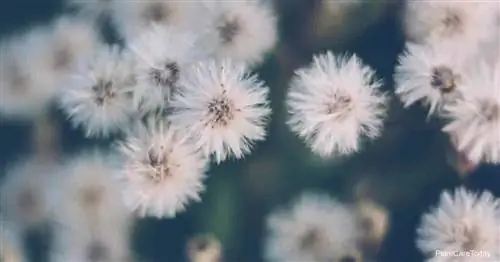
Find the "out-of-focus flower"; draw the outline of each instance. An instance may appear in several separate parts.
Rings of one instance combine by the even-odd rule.
[[[277,41],[277,20],[271,6],[265,4],[258,0],[244,0],[242,1],[206,1],[205,3],[209,16],[209,25],[206,30],[203,44],[213,49],[217,58],[228,58],[254,65],[262,61],[265,54],[273,48]]]
[[[173,112],[170,118],[174,127],[188,133],[194,141],[195,145],[203,151],[206,156],[214,154],[217,164],[229,157],[233,156],[238,159],[250,152],[254,141],[264,140],[266,134],[265,127],[271,112],[268,99],[268,88],[254,75],[250,75],[243,64],[228,60],[216,61],[212,60],[207,62],[201,62],[191,68],[181,85],[182,87],[174,97],[171,103]]]
[[[460,51],[452,46],[446,45],[424,45],[408,44],[405,53],[399,57],[399,63],[396,67],[394,76],[396,85],[396,93],[403,102],[406,108],[419,100],[429,107],[429,115],[436,113],[442,113],[442,107],[447,104],[452,103],[461,97],[463,86],[463,79],[465,71],[464,65],[467,59],[461,55]]]
[[[496,24],[496,11],[488,3],[460,1],[439,1],[426,0],[422,1],[409,1],[406,9],[404,22],[406,34],[410,40],[419,43],[433,43],[448,42],[461,48],[463,52],[475,52],[481,42],[488,41],[492,39]]]
[[[22,234],[12,227],[10,223],[6,221],[0,213],[0,261],[5,262],[27,262],[27,259],[24,254],[22,239]]]
[[[388,230],[389,222],[389,218],[388,213],[386,209],[370,200],[362,199],[356,205],[356,212],[362,228],[362,240],[365,254],[369,253],[373,256],[377,253],[381,243],[382,243]]]
[[[10,168],[1,182],[0,191],[0,202],[2,211],[6,219],[21,230],[26,230],[40,225],[49,221],[49,211],[48,196],[49,182],[56,169],[54,164],[35,158],[30,158],[15,164]]]
[[[297,201],[290,210],[284,210],[278,211],[270,215],[267,224],[269,232],[266,247],[266,257],[269,261],[276,262],[302,262],[306,261],[311,262],[334,261],[358,261],[360,255],[357,244],[362,232],[358,224],[355,214],[351,209],[326,195],[309,193],[304,193]]]
[[[484,63],[480,63],[476,69],[465,76],[463,80],[464,89],[463,98],[452,104],[445,106],[445,115],[451,122],[443,128],[444,131],[453,135],[457,140],[458,150],[464,152],[472,162],[477,163],[483,161],[489,163],[500,163],[500,61],[497,60],[497,64],[492,67]]]
[[[305,140],[314,153],[324,157],[355,152],[359,149],[360,140],[363,136],[372,139],[378,137],[383,125],[383,119],[386,113],[386,96],[379,90],[381,83],[375,77],[374,71],[367,66],[363,65],[360,59],[354,55],[350,57],[344,55],[338,56],[328,52],[324,54],[315,56],[313,64],[306,68],[299,69],[292,81],[286,102],[290,116],[288,123],[292,130]]]
[[[189,29],[193,22],[199,22],[200,16],[203,17],[205,16],[199,12],[200,4],[196,1],[162,0],[157,0],[153,1],[147,0],[125,1],[115,0],[112,3],[112,20],[116,26],[119,32],[126,41],[132,41],[154,24],[164,26],[173,27],[184,31]]]
[[[179,31],[172,27],[157,26],[153,26],[149,31],[145,32],[142,36],[131,43],[129,48],[132,52],[136,62],[135,73],[137,82],[133,89],[134,93],[134,103],[139,110],[144,113],[157,109],[161,109],[165,108],[170,99],[172,94],[178,87],[178,83],[189,65],[202,57],[202,52],[194,46],[197,40],[196,36],[187,32]]]
[[[187,253],[189,262],[222,262],[222,249],[221,244],[218,239],[212,236],[208,235],[200,235],[189,240],[187,247]]]
[[[0,44],[0,113],[8,117],[29,119],[45,113],[49,104],[57,92],[58,83],[63,76],[74,68],[75,61],[80,57],[89,53],[99,42],[93,27],[77,19],[63,17],[47,26],[37,27],[23,34],[14,36]]]
[[[154,119],[149,121],[146,126],[137,125],[137,130],[133,130],[125,142],[121,144],[120,148],[125,157],[125,164],[121,174],[123,182],[123,192],[126,203],[130,209],[137,212],[139,216],[172,217],[185,210],[187,204],[192,201],[200,201],[200,194],[204,189],[204,174],[207,167],[207,160],[194,146],[187,142],[180,133],[174,132],[172,128],[163,123],[155,123]]]
[[[131,65],[127,58],[115,47],[112,48],[104,47],[95,52],[93,55],[81,62],[79,69],[66,80],[62,82],[61,92],[58,98],[60,106],[64,110],[75,126],[83,126],[87,136],[108,136],[109,134],[118,132],[126,126],[133,111],[132,100],[132,92],[131,88],[134,84]]]
[[[424,215],[420,227],[418,228],[417,245],[419,249],[430,257],[427,261],[444,262],[472,262],[499,261],[500,257],[500,251],[498,248],[500,241],[500,229],[498,226],[500,222],[500,201],[494,198],[492,194],[488,192],[484,192],[479,195],[468,191],[464,188],[458,188],[453,192],[443,192],[440,201],[439,206],[431,212]],[[451,252],[448,254],[456,254],[456,252],[466,252],[470,251],[479,252],[483,252],[483,255],[469,256],[436,256],[436,250],[443,252]]]
[[[121,162],[117,157],[110,154],[111,153],[97,152],[84,153],[68,161],[61,169],[56,177],[57,185],[53,188],[51,196],[51,209],[56,222],[64,227],[84,227],[95,230],[99,230],[104,227],[127,228],[131,220],[128,210],[123,202],[122,194],[120,186],[117,182],[117,172],[119,172]]]

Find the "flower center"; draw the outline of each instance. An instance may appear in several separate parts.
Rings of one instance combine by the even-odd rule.
[[[473,229],[475,228],[465,227],[463,234],[465,239],[466,240],[462,243],[462,247],[463,251],[465,251],[474,250],[477,246],[477,244],[479,240],[479,236],[477,230]]]
[[[162,145],[159,150],[163,153],[158,152],[154,149],[149,150],[148,155],[148,160],[147,158],[148,163],[152,168],[152,172],[148,172],[149,179],[154,183],[160,183],[164,181],[164,180],[172,175],[170,171],[170,167],[167,155],[163,152],[164,148]]]
[[[338,92],[334,93],[330,101],[327,102],[326,107],[326,113],[331,116],[337,119],[340,119],[345,117],[347,113],[351,111],[352,109],[352,100],[351,96],[343,92]]]
[[[300,239],[299,247],[303,250],[307,250],[312,251],[318,248],[319,244],[321,240],[320,233],[317,229],[308,229]]]
[[[35,195],[32,191],[28,190],[25,190],[19,194],[18,197],[18,205],[20,209],[30,214],[35,212],[39,203]]]
[[[72,56],[71,52],[67,46],[60,46],[60,47],[56,49],[54,53],[54,57],[53,68],[58,71],[64,70],[68,68],[70,65],[72,61]]]
[[[161,68],[152,68],[149,73],[149,77],[150,76],[153,83],[154,84],[158,86],[169,87],[171,87],[175,85],[175,84],[179,79],[179,72],[180,72],[178,64],[174,62],[169,62],[164,64],[165,65]]]
[[[440,67],[435,67],[432,71],[431,82],[431,86],[436,89],[437,89],[443,93],[443,94],[450,93],[456,89],[457,88],[457,84],[458,76],[454,75],[451,69],[448,68],[443,66],[438,66]]]
[[[224,90],[222,95],[218,97],[213,99],[208,105],[208,111],[210,122],[213,128],[214,127],[227,126],[234,117],[235,110],[233,102],[227,98]]]
[[[103,105],[105,101],[111,98],[115,97],[115,92],[112,90],[113,84],[110,80],[105,80],[99,79],[96,84],[92,86],[92,89],[95,95],[95,102],[99,105]]]
[[[91,207],[98,205],[99,201],[100,203],[103,197],[104,189],[102,186],[98,185],[93,185],[88,188],[84,189],[82,193],[81,194],[81,200],[84,206]]]
[[[223,23],[218,28],[219,34],[224,44],[231,43],[234,39],[241,29],[241,23],[236,19],[231,20],[225,19]]]
[[[459,14],[458,14],[454,12],[449,12],[443,21],[443,25],[445,26],[445,31],[447,35],[453,35],[459,33],[462,29],[462,20]]]
[[[481,104],[481,113],[486,121],[488,122],[492,122],[496,121],[500,119],[500,105],[496,103],[494,103],[490,101],[486,101],[482,103]]]

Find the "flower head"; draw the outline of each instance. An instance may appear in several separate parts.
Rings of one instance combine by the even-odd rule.
[[[125,142],[121,144],[120,148],[125,158],[125,165],[121,173],[121,177],[123,181],[126,204],[141,216],[173,217],[178,213],[185,210],[187,204],[192,201],[200,201],[200,194],[204,189],[203,181],[207,163],[206,159],[178,133],[174,132],[173,129],[162,123],[157,123],[152,120],[145,126],[138,125],[136,130],[132,132]]]
[[[302,262],[306,261],[311,262],[334,261],[358,261],[354,260],[358,253],[357,243],[361,232],[354,212],[346,206],[327,196],[322,194],[304,193],[294,204],[291,209],[278,211],[270,215],[267,221],[267,225],[269,233],[266,248],[266,257],[269,261],[276,262]]]
[[[87,136],[105,136],[118,131],[124,127],[128,122],[130,116],[133,112],[131,87],[134,83],[130,64],[118,49],[104,47],[87,59],[81,62],[79,69],[64,82],[59,97],[59,103],[75,126],[84,126]]]
[[[406,9],[405,24],[406,33],[411,40],[420,43],[432,43],[448,42],[462,47],[463,51],[476,51],[479,43],[493,39],[495,27],[496,19],[495,9],[486,3],[461,1],[439,1],[425,0],[423,1],[409,1]]]
[[[312,151],[322,156],[327,156],[352,153],[358,150],[360,137],[366,137],[372,139],[379,136],[383,123],[383,118],[386,112],[385,105],[387,99],[379,90],[381,83],[375,79],[373,70],[361,63],[358,57],[336,56],[329,52],[325,54],[315,56],[313,64],[306,68],[299,69],[292,81],[287,100],[287,104],[290,115],[288,123],[292,130],[307,142]]]
[[[136,1],[113,1],[111,6],[112,12],[112,20],[123,38],[128,42],[133,41],[145,31],[149,30],[152,25],[172,27],[187,30],[194,21],[200,17],[198,12],[199,4],[195,1],[161,0],[154,1],[140,0]]]
[[[405,107],[409,106],[420,100],[429,107],[429,115],[442,111],[442,107],[446,104],[452,103],[460,97],[462,88],[464,71],[465,58],[461,56],[459,50],[447,45],[422,45],[408,44],[405,53],[399,59],[399,64],[395,70],[396,93],[403,102]]]
[[[154,26],[135,41],[131,43],[129,48],[132,52],[136,62],[135,73],[137,80],[134,90],[134,102],[141,112],[146,113],[153,110],[165,108],[170,99],[172,94],[179,87],[178,83],[187,67],[192,63],[203,56],[194,47],[197,39],[195,35],[186,32],[182,32],[170,27]]]
[[[424,215],[420,227],[418,228],[417,245],[422,252],[433,257],[437,250],[445,252],[454,252],[481,251],[489,253],[490,257],[486,258],[482,256],[472,257],[467,256],[459,257],[434,257],[427,261],[452,262],[498,261],[500,258],[500,251],[498,248],[500,241],[500,230],[498,226],[500,222],[500,201],[495,199],[489,192],[484,192],[478,195],[468,191],[464,188],[459,188],[452,192],[443,192],[440,201],[439,206],[431,212]]]
[[[182,87],[174,97],[171,104],[173,112],[170,118],[174,127],[189,133],[197,147],[202,149],[206,156],[213,154],[219,163],[229,156],[240,158],[251,151],[252,143],[264,139],[266,122],[271,112],[267,98],[269,89],[253,75],[249,75],[242,64],[231,62],[231,60],[202,62],[193,67],[182,83]]]
[[[465,152],[468,158],[475,163],[482,161],[490,163],[500,163],[500,60],[493,68],[485,63],[480,64],[475,71],[465,76],[463,80],[464,89],[463,98],[452,104],[448,105],[444,108],[445,115],[451,122],[443,128],[444,131],[451,134],[457,139],[458,145],[458,150]]]
[[[205,38],[205,44],[213,47],[217,58],[228,58],[250,64],[255,64],[261,62],[266,52],[273,48],[277,41],[277,20],[272,9],[268,6],[255,0],[246,0],[242,1],[211,1],[206,4],[209,16],[209,28]]]

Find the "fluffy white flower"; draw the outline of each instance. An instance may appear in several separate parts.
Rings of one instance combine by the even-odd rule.
[[[357,243],[361,233],[357,218],[351,209],[326,195],[309,193],[304,193],[296,202],[290,210],[280,210],[270,215],[267,221],[268,235],[265,254],[267,259],[272,262],[306,262],[341,261],[359,261],[351,259],[356,259],[359,254]]]
[[[204,173],[207,167],[207,161],[195,147],[185,141],[181,135],[163,123],[157,124],[151,121],[145,126],[138,125],[136,130],[132,132],[125,142],[121,144],[120,148],[125,157],[125,165],[121,173],[124,195],[126,203],[130,209],[137,212],[140,216],[173,217],[178,213],[184,211],[188,203],[192,201],[200,201],[200,194],[204,189]]]
[[[187,30],[195,22],[199,22],[200,14],[200,4],[196,1],[160,0],[152,1],[148,0],[122,1],[116,0],[112,2],[112,20],[116,26],[119,32],[126,41],[132,41],[141,35],[143,31],[149,30],[149,27],[154,24],[164,26],[174,27],[183,30]]]
[[[407,107],[419,101],[429,107],[429,115],[442,111],[442,107],[446,104],[452,103],[460,98],[465,70],[464,66],[466,60],[460,52],[460,50],[447,45],[424,45],[408,44],[405,53],[399,57],[399,63],[396,67],[395,74],[396,93],[403,102],[405,107]]]
[[[68,161],[61,169],[55,178],[57,182],[52,190],[51,201],[54,219],[56,223],[55,246],[52,252],[53,261],[70,262],[100,261],[105,262],[123,262],[129,255],[129,241],[132,218],[123,201],[120,185],[116,180],[119,169],[120,159],[108,153],[98,151],[90,153],[84,153]]]
[[[299,69],[292,81],[286,102],[290,116],[288,123],[292,130],[308,143],[313,152],[324,157],[341,154],[347,154],[358,151],[361,137],[373,139],[379,136],[383,123],[383,118],[386,113],[385,104],[387,100],[385,96],[379,89],[381,85],[380,81],[376,80],[374,71],[367,66],[363,65],[360,59],[356,56],[349,57],[344,55],[337,56],[328,51],[326,54],[316,55],[312,64],[306,68]]]
[[[174,97],[171,103],[173,112],[170,118],[174,127],[179,128],[190,135],[197,147],[201,149],[206,156],[214,154],[217,164],[231,156],[239,159],[250,152],[254,141],[264,140],[266,134],[265,127],[271,112],[267,96],[269,91],[267,87],[253,75],[248,74],[244,65],[227,60],[219,61],[212,60],[205,62],[201,62],[191,68],[181,85],[182,87]]]
[[[444,108],[445,116],[451,121],[443,130],[455,136],[457,140],[459,150],[465,152],[470,161],[477,162],[500,163],[500,59],[493,68],[485,63],[480,63],[476,70],[465,76],[463,80],[464,89],[463,98],[455,103],[448,105]]]
[[[95,52],[93,55],[82,61],[77,70],[67,80],[62,82],[62,86],[58,101],[60,105],[75,126],[83,126],[87,136],[107,136],[111,133],[115,133],[127,125],[130,116],[133,112],[131,87],[134,83],[131,65],[126,57],[115,47],[110,48],[104,47]]]
[[[0,185],[0,203],[2,211],[8,221],[12,222],[15,226],[21,230],[32,228],[48,221],[49,217],[48,191],[49,187],[49,181],[52,177],[54,171],[56,170],[54,165],[37,158],[30,158],[15,164],[7,172]]]
[[[52,191],[51,198],[52,208],[56,222],[64,227],[76,227],[92,229],[101,229],[104,227],[113,227],[122,230],[128,227],[131,221],[131,217],[123,201],[121,189],[117,179],[117,175],[120,169],[121,160],[109,153],[101,152],[82,153],[82,154],[68,161],[60,170],[54,181],[58,181]]]
[[[417,245],[419,249],[430,257],[427,261],[438,262],[487,262],[499,261],[500,257],[500,251],[499,247],[500,239],[500,229],[498,226],[500,222],[500,201],[496,199],[488,192],[484,192],[479,195],[468,191],[464,188],[459,188],[452,192],[443,192],[440,201],[439,206],[431,212],[424,215],[420,227],[418,228]],[[489,253],[490,257],[478,256],[435,256],[437,250],[444,252],[451,252],[480,251]]]
[[[172,94],[178,87],[178,81],[185,72],[186,68],[193,62],[202,57],[202,52],[194,48],[197,39],[195,35],[177,30],[172,27],[154,26],[131,44],[129,48],[134,55],[136,64],[135,73],[137,81],[134,89],[134,103],[139,110],[144,113],[157,109],[163,109],[167,104]]]
[[[241,1],[207,1],[205,5],[209,16],[208,21],[208,26],[203,45],[212,48],[217,58],[230,58],[234,60],[245,62],[253,65],[262,61],[265,54],[273,48],[277,41],[277,20],[271,7],[262,3],[257,0],[245,0]]]
[[[37,27],[27,32],[4,41],[0,46],[0,113],[8,117],[29,119],[45,113],[48,106],[56,94],[59,81],[67,72],[73,69],[74,63],[79,57],[87,54],[99,43],[93,28],[79,20],[64,17],[47,26]]]
[[[405,14],[405,28],[407,36],[413,41],[420,43],[431,42],[449,42],[455,45],[462,47],[464,51],[475,51],[480,42],[491,40],[494,35],[492,32],[495,30],[496,17],[495,8],[485,3],[470,1],[442,1],[425,0],[421,1],[409,1],[407,7]]]

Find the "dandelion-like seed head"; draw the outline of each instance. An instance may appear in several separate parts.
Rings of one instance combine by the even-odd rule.
[[[473,250],[479,250],[489,253],[491,261],[497,261],[500,257],[500,252],[498,249],[498,244],[500,240],[500,231],[498,228],[498,222],[500,218],[500,201],[495,199],[489,192],[483,192],[480,194],[476,194],[461,187],[452,192],[446,191],[442,193],[438,207],[422,217],[422,221],[417,233],[417,246],[424,253],[430,256],[434,256],[436,250],[441,250],[447,252],[465,252]],[[465,257],[456,261],[482,261],[480,256],[475,260]]]
[[[467,59],[462,54],[461,50],[453,46],[443,44],[429,45],[422,45],[408,44],[405,53],[399,57],[399,63],[396,67],[394,76],[396,84],[396,93],[406,108],[407,107],[419,101],[428,108],[429,115],[438,114],[443,114],[443,107],[460,99],[463,95],[463,77],[466,72],[465,67]]]
[[[362,64],[358,57],[337,56],[329,52],[325,54],[315,56],[313,64],[307,67],[299,69],[292,80],[290,89],[287,96],[287,105],[290,115],[288,123],[292,130],[301,138],[305,140],[314,153],[324,157],[335,155],[348,154],[358,150],[361,138],[375,139],[380,134],[385,114],[386,96],[379,90],[381,84],[375,77],[373,70]]]
[[[166,124],[150,118],[146,121],[146,125],[140,124],[130,134],[126,141],[120,146],[125,158],[125,165],[121,174],[124,185],[124,191],[125,201],[130,208],[141,216],[172,217],[183,211],[190,201],[200,201],[199,195],[204,189],[203,182],[207,161],[195,147],[189,143],[178,133]]]
[[[253,142],[263,140],[265,136],[265,125],[271,112],[267,101],[268,88],[254,76],[248,74],[244,65],[227,60],[217,61],[213,60],[199,63],[191,68],[182,82],[178,93],[172,100],[171,105],[173,112],[170,118],[174,127],[188,133],[196,144],[207,156],[214,155],[218,163],[230,156],[240,158],[249,153]]]
[[[74,126],[82,126],[86,132],[86,136],[101,136],[106,137],[112,134],[120,132],[127,126],[131,115],[136,113],[131,105],[133,101],[131,88],[134,83],[131,65],[126,55],[115,47],[109,48],[103,47],[90,56],[86,59],[81,61],[76,71],[62,82],[63,87],[58,98],[59,105],[64,111]]]
[[[464,76],[462,83],[463,84],[462,99],[455,102],[444,107],[444,115],[450,122],[442,129],[456,138],[457,142],[458,150],[464,153],[467,158],[474,163],[484,162],[491,163],[500,163],[500,132],[498,132],[500,125],[500,63],[494,66],[491,66],[485,63],[479,63],[478,67]]]
[[[272,213],[267,220],[268,236],[265,255],[269,261],[284,262],[293,262],[310,261],[314,262],[331,261],[344,261],[341,259],[356,259],[353,261],[357,261],[357,255],[359,252],[357,244],[361,235],[360,231],[356,224],[356,218],[354,213],[347,207],[326,195],[310,193],[304,193],[294,204],[289,210],[280,210]]]

